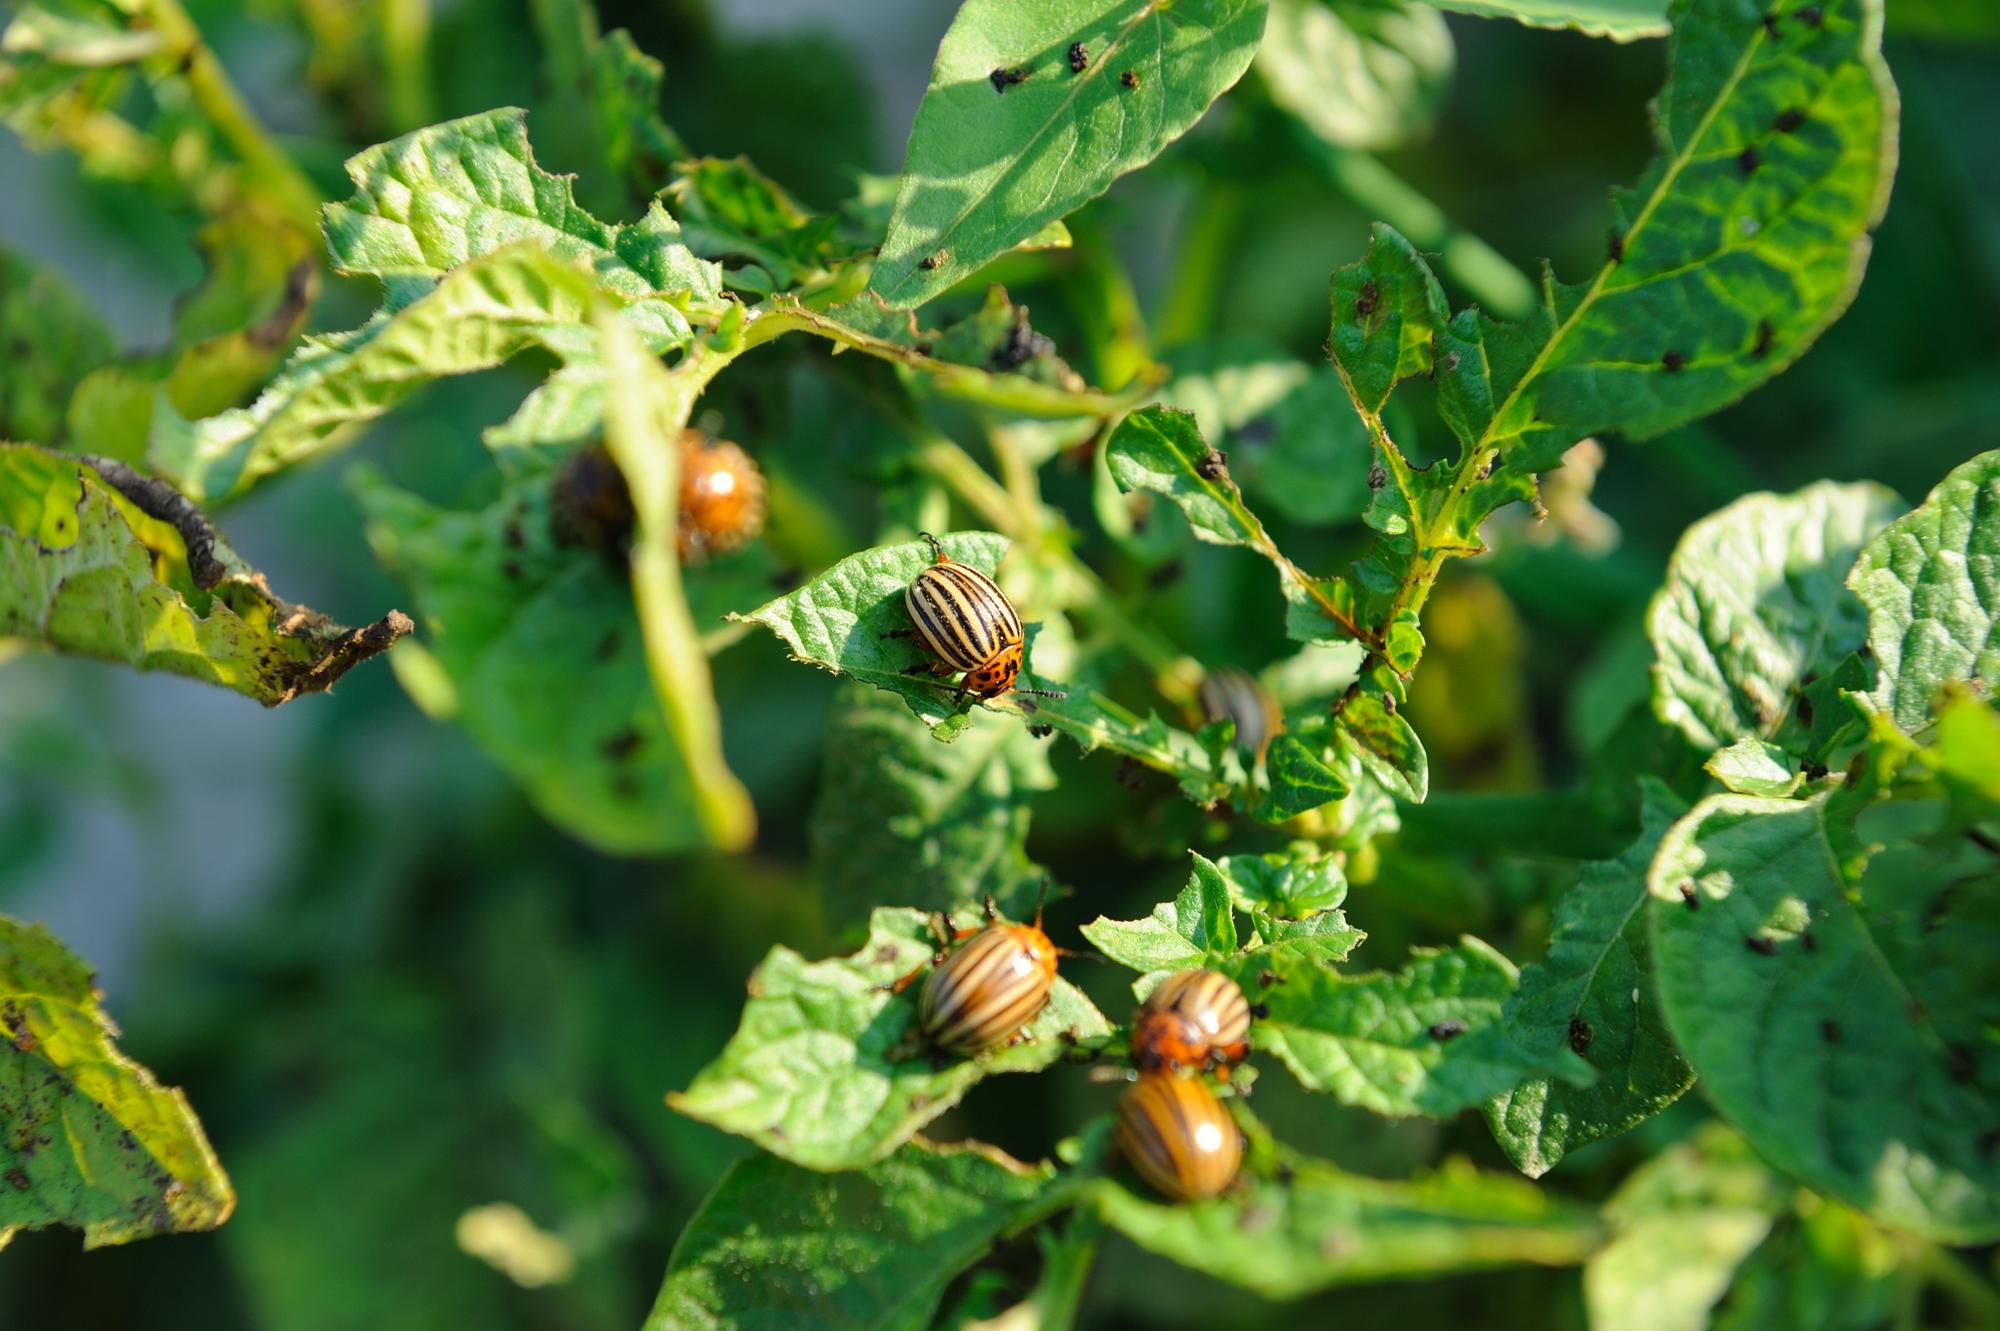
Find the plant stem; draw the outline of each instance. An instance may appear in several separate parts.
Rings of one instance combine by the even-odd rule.
[[[1097,242],[1097,229],[1076,221],[1072,226],[1078,246],[1069,252],[1071,281],[1064,288],[1067,300],[1091,347],[1099,381],[1107,390],[1116,391],[1135,381],[1152,363],[1149,336],[1133,283],[1108,243]]]
[[[1244,210],[1244,193],[1230,181],[1218,180],[1205,184],[1197,196],[1182,229],[1177,251],[1180,259],[1155,321],[1155,336],[1160,346],[1171,347],[1203,337],[1216,323],[1218,299],[1234,256],[1233,244]]]
[[[250,111],[179,0],[147,0],[154,25],[179,68],[197,106],[289,217],[309,233],[316,233],[323,197]]]
[[[430,60],[431,0],[380,0],[379,14],[383,57],[388,86],[388,111],[395,128],[400,133],[427,125],[437,119],[431,93]]]
[[[1104,1233],[1103,1223],[1092,1210],[1074,1210],[1059,1237],[1044,1235],[1040,1244],[1043,1260],[1042,1276],[1030,1300],[1039,1317],[1038,1331],[1073,1331],[1085,1287]]]
[[[1930,1282],[1940,1287],[1963,1309],[1976,1317],[1980,1326],[1989,1328],[2000,1326],[2000,1293],[1979,1276],[1963,1259],[1944,1247],[1931,1243],[1911,1243],[1905,1251],[1914,1267]]]
[[[1453,224],[1442,209],[1366,152],[1335,147],[1300,127],[1295,132],[1306,153],[1319,163],[1331,182],[1371,218],[1390,223],[1419,249],[1440,254],[1442,268],[1461,284],[1472,297],[1494,314],[1516,319],[1526,314],[1536,302],[1535,282],[1484,241]]]

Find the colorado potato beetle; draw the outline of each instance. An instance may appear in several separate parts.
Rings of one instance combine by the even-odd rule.
[[[894,630],[884,636],[911,638],[935,660],[904,672],[943,674],[964,671],[953,704],[962,703],[968,693],[982,700],[1010,691],[1060,697],[1060,693],[1014,687],[1023,663],[1024,632],[1018,613],[996,583],[988,575],[949,557],[936,537],[927,532],[918,534],[930,545],[934,561],[914,578],[905,591],[905,606],[915,628]]]
[[[1217,1196],[1233,1182],[1241,1163],[1242,1143],[1236,1124],[1213,1092],[1199,1079],[1156,1073],[1142,1074],[1124,1095],[1119,1106],[1114,1135],[1121,1152],[1143,1179],[1158,1192],[1174,1200],[1197,1200]]]
[[[630,546],[635,520],[635,512],[626,479],[602,443],[576,449],[564,460],[553,481],[549,502],[550,535],[559,546],[591,548],[610,558],[622,559]]]
[[[1150,993],[1135,1019],[1132,1041],[1132,1062],[1143,1072],[1225,1067],[1241,1060],[1248,1052],[1247,1034],[1253,1012],[1239,987],[1227,977],[1208,969],[1190,969],[1168,977]]]
[[[1206,720],[1213,722],[1227,718],[1235,723],[1235,743],[1262,759],[1271,740],[1283,727],[1282,712],[1251,674],[1233,667],[1225,667],[1209,673],[1199,686],[1198,695]]]
[[[698,430],[683,431],[678,536],[680,558],[692,562],[737,550],[761,533],[766,515],[764,477],[754,460],[734,442],[711,438]]]
[[[986,905],[988,924],[963,936],[963,941],[940,958],[926,979],[919,1002],[919,1026],[935,1047],[949,1053],[971,1055],[1011,1041],[1047,1004],[1056,977],[1058,950],[1043,930],[1041,906],[1031,926],[1002,923],[990,897]]]

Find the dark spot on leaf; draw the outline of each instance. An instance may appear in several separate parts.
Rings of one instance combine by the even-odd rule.
[[[1251,1006],[1249,1010],[1254,1018],[1261,1020],[1269,1017],[1269,1004],[1261,1001]]]
[[[1568,1045],[1579,1056],[1586,1052],[1594,1040],[1594,1031],[1590,1025],[1579,1016],[1572,1016],[1568,1028]]]
[[[619,635],[616,630],[607,630],[601,638],[595,649],[594,656],[597,661],[602,662],[609,660],[618,651],[619,641]]]
[[[1754,173],[1762,164],[1761,156],[1753,145],[1745,147],[1738,156],[1736,160],[1740,171],[1746,175]]]
[[[1615,230],[1609,233],[1608,242],[1608,251],[1609,261],[1614,264],[1622,263],[1624,255],[1624,234]]]
[[[183,76],[187,75],[196,62],[200,48],[198,44],[189,46],[181,55],[176,63],[175,72],[179,75]]]
[[[1283,977],[1271,970],[1263,969],[1257,977],[1259,985],[1267,988],[1277,984],[1283,983]]]
[[[1212,481],[1220,480],[1226,473],[1227,455],[1215,449],[1211,449],[1196,462],[1196,473],[1205,480]]]
[[[641,738],[636,730],[629,727],[603,741],[599,748],[608,760],[617,763],[625,762],[641,744]]]
[[[798,568],[789,566],[776,570],[770,577],[770,583],[773,588],[781,592],[788,592],[798,585],[801,580],[801,572]]]
[[[1046,738],[1054,733],[1054,727],[1043,723],[1036,723],[1029,726],[1029,733],[1036,738]]]
[[[1678,890],[1685,904],[1690,911],[1698,911],[1700,907],[1700,899],[1692,881],[1680,883]]]
[[[1120,80],[1123,87],[1130,90],[1137,90],[1140,86],[1140,77],[1137,72],[1129,69],[1121,74]]]
[[[1756,332],[1756,337],[1750,353],[1753,358],[1761,359],[1769,353],[1773,344],[1775,332],[1769,320],[1759,320]]]
[[[32,1185],[26,1174],[16,1166],[5,1171],[4,1178],[15,1188],[20,1191],[28,1191]]]
[[[1179,558],[1167,560],[1149,574],[1147,579],[1149,588],[1156,591],[1161,590],[1177,582],[1184,575],[1184,566]]]
[[[1245,444],[1258,445],[1268,443],[1277,437],[1278,429],[1275,421],[1268,416],[1260,416],[1245,423],[1234,432],[1234,439]]]
[[[1773,122],[1773,128],[1781,133],[1790,134],[1795,132],[1804,125],[1806,118],[1804,111],[1798,108],[1790,108],[1781,113]]]
[[[1823,764],[1816,762],[1811,762],[1804,765],[1801,772],[1808,781],[1818,781],[1828,776],[1828,770]]]
[[[1775,942],[1770,938],[1759,936],[1749,936],[1744,939],[1745,948],[1762,956],[1775,956],[1776,947]]]
[[[1796,11],[1794,17],[1799,21],[1813,28],[1818,28],[1822,26],[1824,17],[1822,9],[1817,5],[1806,5]]]
[[[622,799],[629,800],[636,800],[640,793],[639,784],[630,771],[621,768],[614,775],[610,783],[611,791]]]
[[[1357,316],[1364,319],[1372,315],[1379,303],[1379,288],[1373,280],[1367,280],[1361,287],[1354,300],[1354,309]]]
[[[1829,1044],[1840,1044],[1842,1039],[1842,1030],[1838,1023],[1831,1019],[1823,1019],[1820,1024],[1820,1031],[1825,1042]]]
[[[519,549],[524,545],[525,541],[524,535],[518,520],[509,520],[503,531],[503,541],[510,548]]]
[[[510,580],[519,580],[522,576],[523,572],[519,563],[510,560],[502,564],[503,575]]]
[[[1661,365],[1667,373],[1676,373],[1686,365],[1686,357],[1678,351],[1668,350],[1661,356]]]
[[[1457,1020],[1447,1020],[1434,1023],[1428,1027],[1427,1032],[1431,1039],[1441,1042],[1447,1042],[1465,1033],[1469,1027],[1465,1022]]]
[[[1024,82],[1030,77],[1030,71],[1018,68],[995,68],[988,76],[997,94],[1004,94],[1007,88]]]
[[[1953,1044],[1948,1051],[1948,1065],[1951,1078],[1958,1084],[1968,1084],[1975,1078],[1976,1066],[1972,1050],[1964,1044]]]
[[[1145,783],[1140,763],[1130,757],[1126,757],[1121,760],[1115,777],[1123,787],[1133,791],[1144,791]]]
[[[1081,73],[1088,67],[1089,59],[1088,49],[1083,42],[1079,41],[1071,44],[1068,50],[1068,62],[1072,73]]]
[[[1913,999],[1908,1006],[1908,1013],[1913,1020],[1920,1022],[1926,1021],[1928,1017],[1928,1010],[1926,1005],[1920,1000]]]
[[[1990,1157],[2000,1150],[2000,1129],[1993,1129],[1984,1133],[1977,1139],[1976,1146],[1981,1155]]]
[[[1809,953],[1816,952],[1819,946],[1817,938],[1809,929],[1801,932],[1799,939],[1801,946]]]
[[[1774,13],[1766,13],[1761,20],[1766,33],[1771,39],[1776,40],[1780,39],[1780,31],[1778,25],[1778,16]]]

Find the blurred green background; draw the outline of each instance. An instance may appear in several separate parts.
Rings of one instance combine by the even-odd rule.
[[[0,1327],[15,1329],[632,1328],[643,1318],[681,1224],[744,1145],[663,1107],[733,1030],[747,972],[771,944],[831,952],[858,916],[814,891],[807,836],[836,684],[758,637],[716,660],[729,760],[756,796],[761,835],[747,856],[647,864],[602,858],[550,829],[460,732],[424,719],[380,662],[353,672],[336,692],[276,711],[189,682],[31,654],[0,664],[0,911],[46,924],[97,967],[129,1054],[188,1092],[241,1196],[222,1231],[83,1255],[73,1232],[25,1233],[0,1258]],[[1437,809],[1415,812],[1347,904],[1373,966],[1391,965],[1407,945],[1475,931],[1523,961],[1539,956],[1549,897],[1607,837],[1462,859],[1448,830],[1454,793],[1575,788],[1597,741],[1631,717],[1645,687],[1642,610],[1683,527],[1741,493],[1828,478],[1883,480],[1914,502],[1954,463],[2000,444],[2000,51],[1939,36],[1927,9],[1892,9],[1887,54],[1903,95],[1902,170],[1859,300],[1798,366],[1730,412],[1642,447],[1613,443],[1592,494],[1617,536],[1574,505],[1539,531],[1509,514],[1493,530],[1494,555],[1452,567],[1425,621],[1432,649],[1411,702],[1430,750]],[[1072,223],[1084,247],[1004,274],[1044,330],[1088,373],[1098,279],[1080,257],[1099,239],[1123,257],[1164,356],[1176,343],[1247,338],[1317,361],[1327,332],[1326,275],[1363,249],[1369,215],[1256,89],[1245,86],[1152,168],[1122,182]],[[859,172],[893,172],[949,5],[669,0],[601,10],[666,65],[665,116],[697,153],[749,155],[813,206],[839,205]],[[1572,277],[1603,254],[1606,187],[1634,178],[1649,152],[1645,104],[1664,71],[1664,42],[1622,45],[1453,16],[1458,70],[1430,134],[1383,157],[1395,172],[1524,270],[1545,254]],[[81,177],[71,160],[0,137],[0,243],[63,272],[136,352],[164,341],[175,297],[199,278],[191,215]],[[1576,1272],[1524,1271],[1330,1294],[1308,1308],[1269,1307],[1114,1242],[1085,1303],[1087,1326],[1581,1326]],[[1182,881],[1185,847],[1215,833],[1159,779],[1128,790],[1114,760],[1054,750],[1061,793],[1037,796],[1030,852],[1074,892],[1050,911],[1058,942],[1095,915],[1141,915]],[[322,84],[302,0],[213,0],[190,9],[253,104],[332,195],[347,152],[412,127],[364,77]],[[820,350],[786,345],[734,369],[703,406],[757,453],[801,458],[793,481],[820,499],[835,555],[867,542],[876,526],[866,415],[815,371]],[[353,624],[409,599],[370,560],[339,460],[299,470],[220,516],[234,545],[288,595]],[[370,432],[353,453],[436,501],[472,503],[491,479],[477,431],[508,414],[535,376],[515,368],[437,386]],[[1285,649],[1257,557],[1189,543],[1149,596],[1162,627],[1209,664],[1263,665]],[[434,11],[430,119],[539,100],[533,15],[515,0],[443,0]],[[1453,1151],[1506,1168],[1478,1121],[1392,1123],[1297,1096],[1275,1076],[1259,1086],[1258,1109],[1291,1143],[1366,1173],[1399,1176]],[[1111,1103],[1114,1090],[1063,1069],[985,1084],[931,1135],[978,1135],[1031,1158]],[[567,1278],[528,1288],[463,1250],[454,1231],[467,1210],[512,1203],[575,1258]],[[1582,1152],[1546,1182],[1593,1199],[1705,1112],[1692,1099],[1631,1135]],[[315,328],[352,327],[370,296],[335,283],[313,314]],[[1050,491],[1090,531],[1088,470],[1057,462]],[[1283,534],[1304,562],[1332,565],[1354,530]],[[1098,537],[1084,549],[1121,586],[1149,583]],[[1100,1003],[1124,1004],[1119,976],[1079,966]],[[1003,1274],[1032,1275],[1032,1244],[995,1257]],[[580,167],[538,135],[545,166]]]

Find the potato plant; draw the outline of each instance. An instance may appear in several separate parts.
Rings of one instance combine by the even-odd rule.
[[[127,217],[162,216],[203,258],[162,343],[136,352],[54,271],[11,251],[1,272],[0,680],[51,669],[32,648],[183,677],[297,712],[361,698],[518,791],[466,830],[357,831],[350,863],[428,845],[434,868],[322,875],[283,944],[180,958],[196,989],[168,1086],[124,1053],[91,967],[44,926],[0,915],[0,1234],[67,1226],[90,1248],[223,1225],[247,1310],[188,1325],[969,1328],[1443,1321],[1588,1327],[1992,1326],[2000,1316],[2000,875],[2000,455],[1989,424],[1933,447],[1838,448],[1774,491],[1735,426],[1857,299],[1898,170],[1900,109],[1877,0],[1021,0],[965,0],[942,37],[895,176],[813,156],[842,104],[798,80],[669,127],[676,77],[720,97],[722,59],[646,55],[657,13],[607,33],[585,0],[431,8],[422,0],[182,9],[180,0],[25,0],[0,38],[0,115]],[[1384,164],[1447,114],[1457,45],[1509,18],[1582,61],[1662,57],[1647,155],[1531,278]],[[1212,969],[1254,1005],[1247,1060],[1212,1086],[1244,1156],[1219,1196],[1179,1201],[1136,1173],[1112,1126],[1140,1044],[1133,1010],[1167,975]],[[937,938],[1046,910],[1059,976],[1017,1036],[945,1049],[926,1006]],[[1227,332],[1230,279],[1303,170],[1359,219],[1315,236],[1306,345]],[[940,560],[991,577],[1023,622],[1019,676],[983,692],[928,632],[904,592]],[[287,31],[321,127],[279,135],[210,27]],[[270,578],[221,531],[290,493],[356,516],[365,541],[300,545]],[[1661,567],[1620,563],[1595,481],[1646,466],[1667,514],[1703,498]],[[344,566],[371,553],[407,599],[331,617],[284,598],[304,559]],[[1540,715],[1524,697],[1519,604],[1565,626]],[[342,940],[439,879],[399,962]],[[8,1289],[75,1292],[43,1236],[0,1258]],[[397,1083],[328,1051],[361,1036],[385,1061],[476,1072]],[[260,1096],[289,1069],[344,1089],[286,1115]],[[1476,1273],[1457,1313],[1386,1284]],[[1811,453],[1832,427],[1779,414],[1756,428]],[[1977,40],[1981,16],[1937,6],[1913,30]],[[319,1292],[343,1261],[384,1272],[374,1295]],[[341,1202],[352,1178],[353,1233],[279,1216]],[[1812,383],[1824,388],[1903,333],[1887,326]],[[737,152],[756,133],[803,173],[795,182]],[[244,1215],[228,1173],[235,1139],[253,1142]],[[1863,473],[1923,465],[1914,501]],[[354,989],[349,965],[410,978]]]

